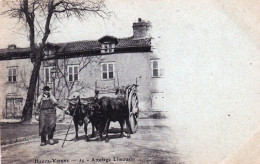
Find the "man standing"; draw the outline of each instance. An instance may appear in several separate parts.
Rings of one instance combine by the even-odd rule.
[[[38,97],[37,102],[37,109],[40,110],[39,121],[39,134],[41,137],[41,144],[39,145],[43,146],[46,145],[46,135],[48,135],[48,137],[50,145],[53,145],[54,143],[53,137],[56,125],[56,111],[55,106],[56,106],[61,109],[65,108],[58,104],[58,103],[54,96],[50,93],[50,87],[48,86],[44,86],[43,90],[43,94]]]

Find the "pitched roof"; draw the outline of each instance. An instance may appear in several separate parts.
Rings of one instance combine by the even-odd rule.
[[[0,55],[7,53],[11,53],[9,54],[16,53],[26,53],[30,52],[30,48],[20,48],[10,49],[6,48],[8,49],[0,49]]]
[[[97,41],[91,41],[87,40],[89,41],[80,41],[64,43],[53,44],[58,46],[60,47],[57,52],[60,53],[68,53],[81,52],[95,50],[100,48],[101,44]]]
[[[30,48],[17,48],[13,49],[0,49],[0,60],[18,59],[21,58],[29,58],[30,56],[30,52],[31,52]]]
[[[151,46],[151,38],[140,39],[136,39],[132,37],[128,38],[125,38],[119,39],[119,43],[116,46],[116,48],[120,48],[133,47],[140,47]]]
[[[58,53],[81,52],[95,50],[100,50],[101,48],[101,44],[99,41],[95,40],[86,40],[84,41],[80,41],[64,43],[52,44],[60,47],[60,50],[59,48]],[[136,39],[132,37],[128,37],[130,38],[124,38],[118,39],[118,43],[115,47],[115,49],[120,48],[125,48],[138,47],[142,47],[151,46],[151,38],[140,39]]]
[[[94,52],[96,54],[101,52],[101,43],[97,40],[86,40],[82,41],[79,41],[63,43],[46,43],[51,46],[55,46],[57,49],[57,55],[80,53],[89,52],[89,53]],[[137,39],[133,37],[129,37],[127,38],[120,38],[118,39],[118,43],[115,47],[115,53],[118,52],[124,52],[124,50],[128,49],[136,51],[143,51],[142,48],[148,48],[150,51],[151,43],[151,38]],[[19,58],[25,58],[29,57],[30,49],[31,48],[18,48],[14,49],[0,49],[0,60],[10,59],[15,57]]]

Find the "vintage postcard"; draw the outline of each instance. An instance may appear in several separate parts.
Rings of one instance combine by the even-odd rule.
[[[1,143],[1,163],[6,164],[51,164],[87,164],[104,163],[127,164],[249,164],[260,164],[260,11],[260,1],[254,0],[210,0],[68,0],[0,0],[0,121]]]

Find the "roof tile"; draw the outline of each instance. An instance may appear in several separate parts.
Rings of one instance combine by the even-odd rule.
[[[97,40],[86,40],[84,41],[79,41],[64,43],[47,43],[49,44],[58,47],[58,51],[56,52],[65,54],[67,53],[84,52],[96,50],[100,50],[101,48],[101,43]],[[125,38],[120,38],[118,39],[118,43],[115,47],[115,49],[129,48],[134,47],[151,47],[151,38],[137,39],[133,37],[129,37]],[[3,58],[8,57],[10,54],[18,56],[21,54],[25,53],[29,54],[30,52],[30,48],[18,48],[14,49],[0,49],[0,59]]]

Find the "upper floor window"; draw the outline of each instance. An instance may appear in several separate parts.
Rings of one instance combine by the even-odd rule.
[[[48,66],[50,67],[44,67],[44,80],[45,84],[52,83],[51,73],[51,69],[55,67],[51,66]]]
[[[102,50],[101,48],[101,53],[113,53],[114,52],[115,44],[113,43],[102,43],[102,48],[101,46]]]
[[[49,56],[54,54],[54,51],[51,49],[44,49],[44,54],[45,56]]]
[[[101,63],[101,70],[102,74],[101,75],[102,79],[114,79],[115,73],[114,62],[109,62],[111,63]]]
[[[8,68],[8,82],[16,82],[17,80],[17,67],[10,67],[12,68]]]
[[[72,65],[68,66],[68,78],[69,82],[78,81],[79,77],[79,66],[77,65]]]
[[[160,60],[151,60],[151,64],[152,72],[151,71],[152,77],[162,77],[164,74],[164,70],[162,68]]]

